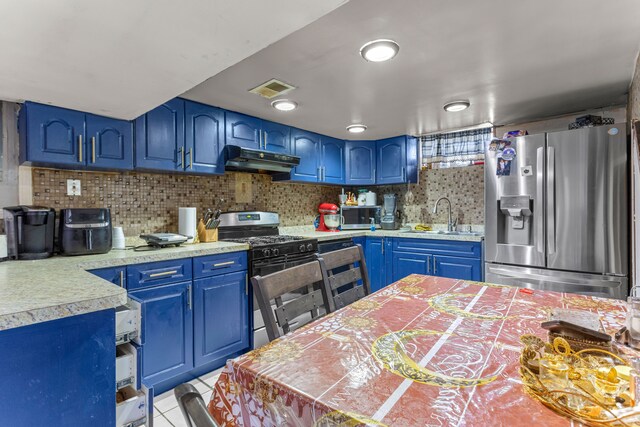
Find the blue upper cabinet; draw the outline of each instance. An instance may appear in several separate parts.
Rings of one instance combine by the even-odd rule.
[[[257,118],[234,112],[226,111],[225,114],[226,145],[236,145],[248,148],[257,149],[262,149],[262,136],[261,132],[262,126],[262,120]]]
[[[346,141],[345,146],[346,185],[376,185],[376,141]]]
[[[218,108],[190,101],[185,101],[185,162],[184,169],[189,172],[219,174],[224,174],[224,165],[222,151],[224,144],[224,111]]]
[[[319,182],[320,165],[319,158],[320,141],[321,137],[317,134],[294,128],[292,128],[291,135],[291,154],[300,157],[300,164],[294,168],[291,173],[291,179],[296,181],[309,182]]]
[[[184,136],[184,101],[180,99],[173,99],[136,119],[135,123],[136,141],[136,159],[135,163],[137,168],[143,169],[173,171],[184,169],[185,161]]]
[[[277,123],[264,120],[262,123],[262,149],[273,152],[284,153],[289,153],[290,149],[290,141],[291,127]]]
[[[418,172],[419,164],[418,166],[419,156],[419,146],[418,139],[410,136],[406,136],[406,148],[407,146],[406,155],[406,182],[411,183],[418,183]]]
[[[344,154],[345,146],[345,141],[323,136],[321,137],[320,152],[320,160],[321,164],[320,168],[320,181],[325,183],[338,184],[345,184]]]
[[[85,114],[81,112],[50,106],[27,102],[20,113],[20,136],[21,146],[20,150],[21,162],[25,162],[71,166],[84,166],[86,162],[86,153],[84,135]]]
[[[131,122],[122,120],[118,120],[90,114],[86,114],[86,126],[87,142],[88,148],[86,152],[87,165],[94,167],[109,169],[133,169],[133,126]]]
[[[401,136],[376,141],[377,173],[376,184],[394,184],[406,182],[407,173],[406,136]]]

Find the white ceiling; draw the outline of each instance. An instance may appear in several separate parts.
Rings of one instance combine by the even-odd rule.
[[[352,0],[345,5],[202,83],[183,95],[188,98],[341,138],[349,138],[344,126],[363,121],[369,128],[363,136],[367,139],[459,128],[487,121],[503,124],[556,115],[591,108],[624,103],[640,44],[640,2],[633,0],[606,2],[599,0],[496,0],[474,1],[428,0]],[[299,87],[285,96],[299,102],[299,109],[288,113],[276,111],[269,106],[269,101],[246,91],[271,78],[278,78]],[[358,54],[361,45],[375,38],[392,38],[401,46],[399,56],[386,63],[367,63]],[[472,107],[462,113],[445,113],[442,108],[445,102],[459,98],[471,100]]]
[[[121,118],[131,119],[176,96],[294,31],[301,28],[342,4],[347,0],[178,0],[120,0],[98,1],[76,0],[5,0],[0,2],[0,99],[15,101],[30,100]]]

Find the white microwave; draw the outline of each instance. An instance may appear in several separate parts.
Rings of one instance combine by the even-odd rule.
[[[350,206],[342,205],[340,209],[342,218],[342,229],[369,229],[371,226],[371,222],[370,218],[374,218],[374,223],[376,228],[380,228],[382,206]]]

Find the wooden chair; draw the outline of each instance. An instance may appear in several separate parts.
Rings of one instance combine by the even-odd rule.
[[[363,250],[360,244],[355,246],[331,252],[321,254],[318,260],[321,266],[325,279],[326,293],[329,297],[329,308],[331,312],[346,306],[370,294],[371,290]],[[360,266],[355,266],[356,262]],[[362,282],[361,286],[358,281]]]
[[[312,262],[270,274],[266,276],[255,276],[251,278],[254,290],[270,341],[290,332],[294,323],[296,329],[325,314],[329,309],[329,301],[323,281],[323,275],[318,260]],[[283,301],[283,295],[289,297],[289,301]],[[300,318],[307,313],[311,315],[306,318]],[[275,300],[275,307],[270,303]]]

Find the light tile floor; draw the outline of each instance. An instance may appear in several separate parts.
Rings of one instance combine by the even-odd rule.
[[[174,391],[170,390],[154,398],[154,418],[153,422],[154,427],[185,427],[187,426],[174,395]],[[190,382],[200,393],[207,404],[210,400],[214,385],[222,369],[221,368],[190,381]]]

